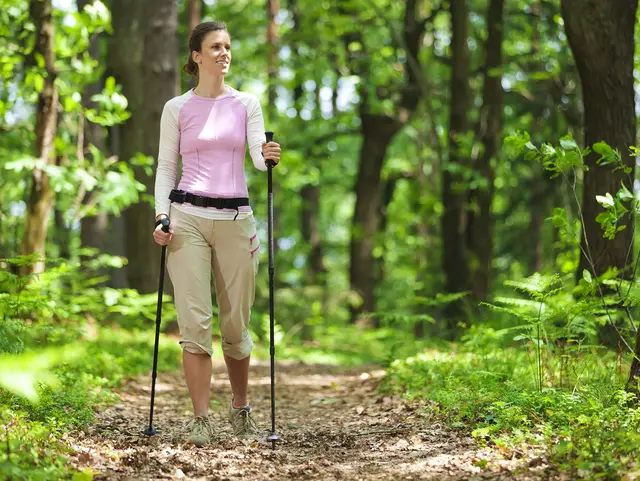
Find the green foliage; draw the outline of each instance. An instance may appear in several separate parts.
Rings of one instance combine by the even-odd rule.
[[[157,294],[140,294],[134,290],[115,290],[101,285],[105,278],[94,273],[105,266],[117,267],[122,265],[121,259],[87,249],[81,262],[61,259],[47,261],[47,270],[39,275],[23,277],[6,270],[0,272],[0,331],[6,333],[0,346],[7,353],[22,352],[25,344],[29,346],[52,346],[65,344],[90,331],[95,325],[113,323],[126,328],[147,328],[154,325],[157,300]],[[176,319],[175,308],[169,296],[163,298],[163,320],[166,324]],[[0,259],[0,265],[15,266],[35,262],[36,256],[21,256],[11,259]]]
[[[26,479],[42,481],[53,479],[73,479],[74,473],[69,471],[66,467],[66,460],[64,455],[71,450],[61,441],[60,437],[52,434],[50,426],[45,423],[29,420],[26,413],[14,411],[3,407],[0,413],[0,419],[6,430],[3,437],[4,448],[0,457],[0,470],[7,479]],[[92,480],[92,476],[83,479]]]
[[[4,355],[0,357],[2,367],[0,369],[0,388],[10,391],[25,398],[31,402],[38,402],[39,395],[37,391],[38,385],[44,384],[50,386],[57,386],[57,380],[52,372],[52,367],[63,360],[72,361],[85,354],[78,345],[73,348],[57,349],[51,349],[35,353],[27,353],[19,356],[11,355]]]
[[[540,147],[536,147],[529,139],[529,134],[519,132],[505,138],[505,144],[517,154],[526,149],[527,151],[524,155],[524,160],[534,160],[540,162],[546,170],[552,173],[552,177],[563,175],[567,176],[571,170],[575,175],[576,169],[589,169],[585,162],[588,155],[592,152],[599,155],[595,160],[595,165],[613,165],[614,170],[623,170],[626,175],[631,173],[632,169],[624,165],[619,152],[613,149],[603,141],[595,143],[592,147],[581,150],[570,135],[561,138],[558,146],[553,146],[544,142]],[[604,238],[611,240],[619,232],[627,228],[627,224],[621,224],[622,220],[639,212],[640,202],[623,183],[613,196],[609,191],[596,196],[597,201],[605,210],[597,215],[596,220],[602,227]],[[632,152],[636,152],[636,148],[632,147]]]
[[[631,395],[620,388],[620,380],[610,378],[619,365],[614,356],[594,349],[572,354],[577,383],[567,389],[547,387],[541,392],[533,382],[529,361],[530,349],[502,348],[504,337],[491,329],[477,328],[463,344],[450,350],[430,350],[393,364],[381,387],[383,391],[401,394],[413,399],[430,400],[423,414],[444,419],[451,427],[469,432],[480,442],[499,447],[508,458],[523,445],[546,448],[558,467],[571,473],[572,479],[620,479],[620,474],[640,462],[636,447],[640,439],[638,432],[640,410]],[[552,364],[561,365],[563,357],[558,354]],[[484,347],[478,344],[478,338],[484,338]]]
[[[346,366],[357,366],[366,363],[375,363],[386,366],[400,358],[404,358],[417,352],[427,344],[433,344],[433,341],[417,340],[411,333],[402,331],[396,328],[366,329],[353,326],[335,326],[316,327],[312,331],[312,341],[303,342],[296,338],[283,337],[281,342],[276,345],[278,358],[293,359],[316,363]],[[268,343],[256,347],[256,355],[267,358],[268,354]]]
[[[634,306],[637,302],[639,281],[621,281],[612,269],[596,279],[587,270],[576,285],[569,276],[535,274],[530,277],[503,283],[521,295],[496,296],[492,303],[483,303],[493,315],[488,324],[473,324],[463,337],[460,344],[427,349],[416,355],[393,362],[381,387],[383,391],[401,393],[409,398],[429,400],[428,413],[442,418],[452,427],[469,432],[481,442],[496,446],[509,457],[523,445],[545,449],[556,466],[571,473],[573,479],[620,479],[620,474],[640,463],[635,447],[639,441],[640,406],[634,393],[627,392],[623,367],[629,364],[632,353],[621,355],[596,346],[598,326],[615,322],[623,333],[631,329],[630,320],[621,316],[620,305]],[[505,328],[492,327],[500,316],[506,316],[511,320]],[[601,285],[608,287],[606,293],[597,287]]]
[[[23,230],[24,195],[30,188],[31,173],[36,167],[47,173],[56,196],[56,208],[63,213],[65,225],[74,226],[83,218],[103,212],[111,212],[118,216],[124,208],[139,200],[139,193],[144,190],[143,184],[135,180],[132,166],[124,159],[111,158],[93,144],[83,145],[86,138],[85,122],[107,127],[121,123],[130,117],[122,90],[113,77],[107,77],[100,89],[105,67],[100,58],[92,58],[88,50],[91,39],[111,32],[110,13],[104,3],[97,1],[86,7],[83,12],[64,11],[54,8],[56,70],[58,74],[54,83],[59,93],[59,116],[54,146],[55,164],[33,157],[35,110],[38,95],[43,88],[45,72],[43,58],[32,57],[35,27],[29,18],[28,3],[10,2],[2,8],[2,20],[0,30],[0,129],[3,133],[0,137],[0,221],[0,257],[15,255],[19,250],[18,240]],[[96,84],[100,93],[94,94],[86,88]]]
[[[120,265],[119,260],[103,255],[90,255],[82,265],[62,260],[49,261],[46,272],[37,276],[21,277],[7,270],[0,271],[0,349],[7,354],[0,355],[0,421],[6,426],[2,441],[8,448],[0,453],[0,469],[18,479],[92,479],[91,473],[77,473],[70,469],[64,454],[69,448],[64,440],[70,429],[81,428],[92,420],[95,410],[116,399],[112,391],[125,378],[148,372],[153,362],[154,320],[156,295],[141,296],[133,290],[119,291],[97,286],[103,279],[93,272],[106,265]],[[162,336],[158,364],[160,372],[179,367],[180,349],[176,342]],[[0,260],[7,267],[34,263],[35,256]],[[171,319],[173,308],[168,306],[166,312]]]

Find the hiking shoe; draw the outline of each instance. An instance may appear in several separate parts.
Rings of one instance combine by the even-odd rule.
[[[231,402],[229,410],[229,417],[233,430],[235,436],[239,438],[250,439],[256,439],[258,434],[258,428],[251,416],[251,408],[248,406],[240,408],[235,408]]]
[[[189,441],[199,447],[203,446],[211,441],[213,436],[213,428],[210,419],[205,416],[199,416],[194,418],[188,423],[188,428],[190,432],[189,437]]]

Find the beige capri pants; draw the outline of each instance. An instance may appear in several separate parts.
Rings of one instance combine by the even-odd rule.
[[[259,266],[258,251],[260,244],[253,215],[239,220],[211,220],[182,212],[172,207],[170,216],[173,234],[167,248],[167,267],[174,289],[174,298],[181,338],[179,344],[190,353],[212,355],[212,316],[211,273],[213,273],[223,353],[237,360],[244,359],[251,353],[254,343],[248,330],[251,308],[255,299],[255,280]]]

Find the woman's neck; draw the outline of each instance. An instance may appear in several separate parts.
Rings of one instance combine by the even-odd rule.
[[[198,96],[204,97],[215,98],[223,95],[225,91],[224,77],[215,77],[217,78],[204,79],[200,79],[198,84],[194,91]]]

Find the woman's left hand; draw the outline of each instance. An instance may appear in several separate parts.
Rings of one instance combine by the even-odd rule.
[[[263,143],[261,147],[263,156],[266,160],[272,160],[276,164],[278,164],[280,160],[281,148],[279,144],[272,141],[273,142]]]

